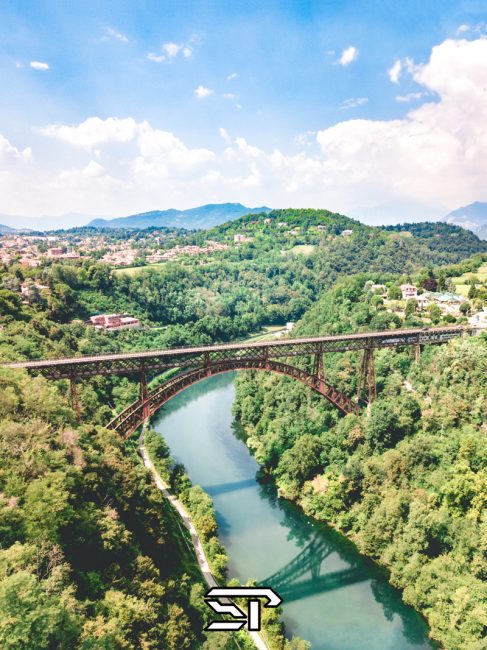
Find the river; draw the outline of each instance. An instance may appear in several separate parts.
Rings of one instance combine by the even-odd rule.
[[[189,388],[169,402],[154,418],[152,426],[163,435],[176,459],[184,464],[193,483],[201,485],[213,498],[222,542],[229,556],[229,577],[236,577],[243,583],[252,578],[274,587],[283,599],[283,618],[288,636],[297,635],[310,641],[313,650],[424,650],[436,647],[427,638],[428,627],[420,615],[403,603],[399,592],[390,586],[381,570],[359,554],[351,542],[328,526],[312,521],[291,503],[277,498],[275,486],[257,481],[258,465],[243,442],[237,436],[231,410],[234,397],[233,373],[210,378]]]

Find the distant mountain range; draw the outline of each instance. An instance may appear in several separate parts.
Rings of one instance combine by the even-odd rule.
[[[253,208],[247,207],[239,203],[226,203],[222,204],[209,204],[185,210],[171,209],[162,211],[158,210],[116,218],[99,218],[91,219],[85,215],[73,213],[55,217],[46,216],[38,217],[32,217],[12,216],[0,214],[0,234],[19,230],[30,230],[43,231],[58,229],[68,229],[73,227],[88,226],[99,228],[118,228],[141,229],[152,227],[176,227],[190,229],[206,229],[238,218],[245,215],[271,211],[271,208],[265,206]],[[487,240],[487,202],[476,202],[457,209],[437,220],[460,226],[473,232],[481,239]]]
[[[449,213],[443,220],[450,224],[458,225],[475,233],[480,239],[487,240],[487,202],[475,202],[457,209]]]
[[[95,219],[89,222],[88,226],[99,228],[132,228],[165,227],[176,227],[190,229],[207,229],[247,214],[252,214],[271,211],[271,208],[265,207],[250,208],[238,203],[227,203],[223,204],[209,204],[186,210],[171,209],[163,211],[158,210],[129,216],[111,219]]]

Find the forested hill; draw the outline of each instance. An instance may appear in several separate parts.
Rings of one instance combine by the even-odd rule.
[[[484,647],[486,612],[485,513],[487,489],[487,446],[485,416],[487,409],[487,337],[461,339],[440,347],[426,346],[417,364],[408,350],[377,350],[375,358],[378,394],[369,414],[341,416],[332,406],[292,379],[246,372],[238,378],[234,411],[246,434],[248,447],[277,483],[283,496],[295,500],[309,515],[339,527],[354,540],[361,552],[374,559],[389,570],[392,583],[404,590],[404,600],[427,616],[433,636],[448,650],[479,650]],[[323,295],[293,330],[294,337],[421,324],[413,310],[406,310],[406,317],[387,312],[383,299],[372,290],[372,284],[388,281],[382,273],[369,273],[340,280],[333,289]],[[327,381],[350,395],[356,394],[360,355],[352,352],[325,356]]]
[[[273,210],[268,213],[247,215],[224,223],[204,233],[205,237],[228,241],[231,236],[242,235],[255,238],[259,242],[267,241],[267,245],[276,247],[280,245],[286,248],[291,241],[294,245],[319,244],[323,247],[329,246],[328,242],[334,240],[337,246],[341,245],[334,238],[341,236],[349,238],[352,243],[360,240],[364,245],[367,237],[371,238],[376,245],[391,246],[393,242],[405,251],[409,259],[409,268],[418,255],[423,259],[429,254],[433,263],[453,263],[477,253],[487,252],[487,242],[481,240],[473,233],[459,226],[438,222],[426,222],[389,226],[369,226],[344,215],[321,209],[291,209]]]
[[[352,229],[356,232],[368,232],[373,229],[356,220],[341,214],[322,209],[297,209],[289,208],[287,209],[271,210],[270,212],[258,214],[248,214],[220,225],[209,232],[209,237],[213,234],[237,232],[242,228],[262,227],[265,231],[265,226],[277,227],[283,230],[287,228],[308,230],[310,228],[322,227],[329,234],[337,235],[348,229]]]
[[[451,252],[464,256],[468,256],[475,252],[482,252],[487,251],[487,241],[480,240],[478,236],[464,227],[452,224],[448,224],[440,222],[419,222],[392,226],[387,226],[383,229],[389,232],[406,233],[425,242],[431,250],[443,250],[447,241]]]
[[[0,369],[0,647],[4,650],[81,650],[162,648],[172,650],[202,647],[205,618],[202,601],[203,581],[194,556],[183,537],[175,514],[155,487],[137,459],[116,435],[96,425],[96,412],[108,410],[101,400],[102,385],[90,388],[90,400],[92,405],[91,417],[82,425],[77,424],[63,390],[49,382]]]

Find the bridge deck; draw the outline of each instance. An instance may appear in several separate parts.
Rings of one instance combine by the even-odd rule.
[[[136,352],[107,354],[9,363],[4,365],[11,368],[24,368],[51,378],[87,377],[102,374],[126,374],[161,371],[173,367],[189,367],[208,359],[267,357],[272,358],[295,356],[371,348],[394,347],[409,345],[441,343],[470,331],[468,327],[436,327],[365,332],[341,335],[301,338],[291,338],[283,340],[248,343],[230,343],[205,346],[174,348]]]

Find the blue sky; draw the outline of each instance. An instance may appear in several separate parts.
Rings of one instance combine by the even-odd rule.
[[[478,1],[376,2],[151,1],[70,3],[11,1],[0,4],[0,71],[3,82],[0,106],[0,213],[32,215],[77,212],[88,215],[119,215],[159,208],[188,207],[206,202],[237,201],[253,205],[326,207],[375,221],[434,217],[470,201],[487,199],[485,179],[478,170],[485,162],[479,143],[486,139],[487,33],[487,3]]]

